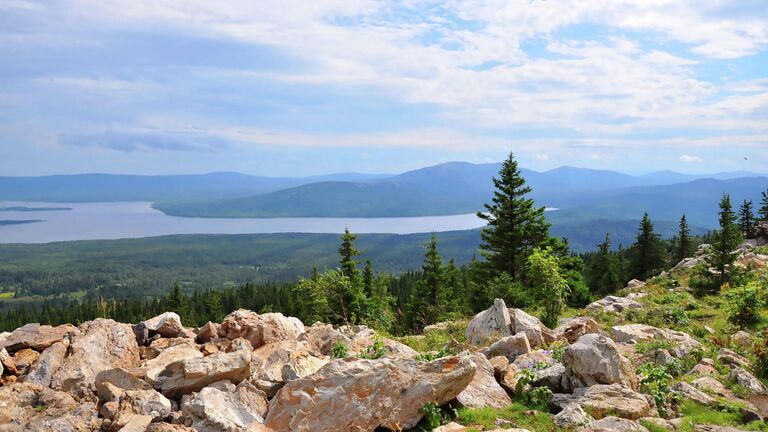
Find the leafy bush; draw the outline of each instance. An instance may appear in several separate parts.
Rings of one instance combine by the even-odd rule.
[[[363,352],[359,353],[357,357],[361,359],[365,359],[372,360],[378,359],[386,355],[387,351],[385,346],[381,338],[375,338],[372,345],[368,346]]]
[[[641,391],[652,396],[662,417],[665,413],[665,408],[670,395],[672,376],[668,372],[664,366],[658,366],[652,363],[646,363],[638,367],[637,372],[640,378]]]
[[[640,354],[644,354],[650,352],[661,349],[667,350],[673,348],[672,344],[668,340],[664,339],[653,339],[651,340],[638,342],[635,346],[635,351]]]
[[[542,367],[538,364],[531,368],[523,369],[516,374],[517,382],[515,389],[515,399],[519,402],[530,408],[542,411],[548,411],[550,399],[553,393],[546,387],[535,387],[526,391],[527,386],[538,379],[536,372],[536,366]]]
[[[444,347],[438,351],[432,351],[418,354],[415,358],[416,360],[421,361],[429,362],[441,358],[448,356],[454,355],[456,354],[456,350],[448,347]]]
[[[553,342],[549,345],[548,349],[553,359],[557,362],[562,362],[564,354],[568,347],[569,346],[567,342],[560,340],[558,340]]]
[[[441,425],[444,420],[444,415],[441,409],[433,402],[428,402],[418,410],[423,416],[418,429],[426,431],[431,431]]]
[[[729,306],[729,320],[735,324],[743,327],[759,322],[761,318],[761,309],[766,306],[765,295],[764,296],[765,287],[759,288],[757,282],[751,282],[736,289],[727,289],[723,295],[728,302]]]
[[[528,258],[526,266],[528,279],[535,289],[537,302],[543,309],[541,320],[548,328],[557,326],[559,316],[566,305],[570,292],[567,282],[560,272],[557,256],[553,255],[550,249],[540,249],[536,248]]]
[[[345,358],[349,356],[349,347],[344,342],[338,341],[334,346],[331,351],[331,358]]]

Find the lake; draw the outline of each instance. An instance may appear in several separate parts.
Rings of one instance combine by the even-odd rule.
[[[473,229],[483,226],[484,222],[472,214],[441,216],[390,218],[243,218],[239,219],[193,218],[168,216],[152,208],[150,202],[72,203],[56,203],[56,207],[66,207],[72,210],[35,210],[39,208],[52,207],[50,203],[0,201],[0,207],[24,208],[24,211],[0,211],[0,221],[40,220],[41,222],[0,225],[0,243],[43,243],[59,241],[134,238],[179,234],[245,234],[268,233],[341,233],[345,227],[356,233],[382,233],[405,234]]]

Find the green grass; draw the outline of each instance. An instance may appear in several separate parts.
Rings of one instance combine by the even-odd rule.
[[[422,353],[441,350],[444,346],[452,341],[463,343],[465,342],[464,332],[468,324],[468,320],[461,320],[451,324],[444,330],[437,330],[431,331],[421,336],[406,336],[394,338],[400,342]]]
[[[560,428],[555,425],[550,415],[537,411],[533,415],[531,409],[521,404],[514,404],[501,409],[488,408],[472,409],[463,408],[459,410],[455,421],[470,428],[470,430],[482,430],[476,428],[493,429],[499,428],[495,424],[495,419],[502,419],[507,420],[513,423],[515,427],[527,429],[532,432],[548,432],[565,431],[566,429]]]
[[[4,292],[0,293],[0,299],[11,299],[16,294],[13,292]]]

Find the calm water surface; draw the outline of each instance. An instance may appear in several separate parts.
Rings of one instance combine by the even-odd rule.
[[[9,225],[0,225],[0,243],[43,243],[57,241],[132,238],[177,234],[235,234],[258,233],[341,233],[346,226],[354,233],[385,233],[404,234],[472,229],[483,226],[484,222],[472,214],[444,216],[389,218],[244,218],[240,219],[192,218],[168,216],[152,208],[149,202],[75,203],[49,203],[0,201],[0,207],[71,207],[69,211],[0,211],[0,220],[43,220],[36,223]]]

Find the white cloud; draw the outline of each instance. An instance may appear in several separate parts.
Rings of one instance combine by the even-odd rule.
[[[682,155],[678,158],[681,162],[690,163],[699,163],[704,162],[702,158],[698,156],[686,155]]]

